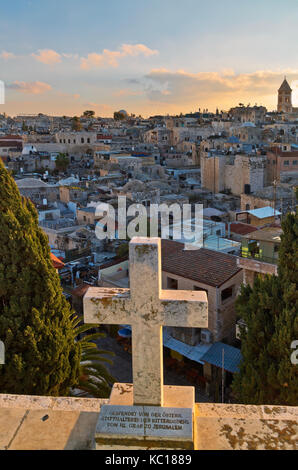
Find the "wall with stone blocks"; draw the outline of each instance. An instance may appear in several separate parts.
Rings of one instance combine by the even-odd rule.
[[[108,400],[99,399],[51,397],[0,394],[0,450],[87,450],[94,449],[95,428],[101,406],[108,403]],[[195,405],[194,415],[195,441],[196,450],[292,450],[297,449],[298,441],[298,407],[274,406],[266,406],[200,403]]]

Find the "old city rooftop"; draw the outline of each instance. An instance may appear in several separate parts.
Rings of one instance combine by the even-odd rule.
[[[237,265],[236,261],[236,257],[204,248],[188,251],[184,249],[184,244],[178,242],[166,240],[162,240],[162,271],[190,279],[207,284],[214,287],[218,287],[240,271],[240,269]]]

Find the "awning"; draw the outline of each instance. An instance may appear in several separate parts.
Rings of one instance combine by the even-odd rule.
[[[242,356],[241,351],[237,348],[225,344],[220,342],[217,342],[212,345],[209,350],[205,353],[201,359],[202,360],[217,367],[222,368],[223,365],[225,370],[232,373],[239,372],[239,366]],[[224,364],[222,363],[224,358]]]
[[[199,363],[204,364],[201,359],[203,355],[207,352],[211,345],[199,344],[195,346],[191,346],[176,339],[172,337],[166,329],[164,329],[163,334],[163,345],[168,348],[177,352],[191,360]]]

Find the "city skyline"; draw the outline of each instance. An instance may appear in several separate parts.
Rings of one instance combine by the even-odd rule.
[[[114,1],[108,5],[90,0],[83,2],[65,0],[39,3],[35,0],[16,0],[14,4],[2,6],[0,21],[0,78],[6,85],[6,102],[0,109],[10,115],[41,112],[56,115],[80,115],[85,109],[93,109],[97,115],[112,116],[114,111],[125,108],[128,113],[140,114],[145,117],[156,114],[174,114],[196,111],[200,108],[215,111],[217,106],[225,110],[239,103],[265,105],[270,111],[277,108],[277,91],[285,75],[293,91],[293,106],[298,105],[298,68],[295,63],[298,50],[297,32],[298,6],[295,0],[280,2],[276,0],[263,1],[261,5],[255,0],[240,7],[235,0],[211,4],[196,0],[185,0],[182,6],[177,0],[130,1],[126,3]]]

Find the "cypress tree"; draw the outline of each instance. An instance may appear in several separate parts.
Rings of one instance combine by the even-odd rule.
[[[262,279],[259,275],[255,280],[253,288],[249,286],[242,286],[241,292],[236,302],[236,307],[239,317],[243,318],[246,326],[241,329],[241,349],[243,357],[240,367],[240,372],[234,376],[233,391],[240,402],[246,404],[264,404],[297,405],[298,399],[298,366],[291,363],[291,345],[293,341],[298,339],[298,293],[297,289],[298,273],[298,265],[297,261],[298,249],[297,243],[298,237],[298,230],[297,215],[288,214],[282,224],[283,232],[279,251],[278,276],[266,276]]]
[[[22,198],[12,177],[6,170],[0,159],[0,338],[5,344],[5,364],[0,366],[0,389],[2,393],[60,396],[68,395],[69,389],[78,383],[81,351],[81,346],[74,339],[70,307],[62,292],[59,277],[52,265],[47,237],[39,227],[37,211],[29,200]]]

